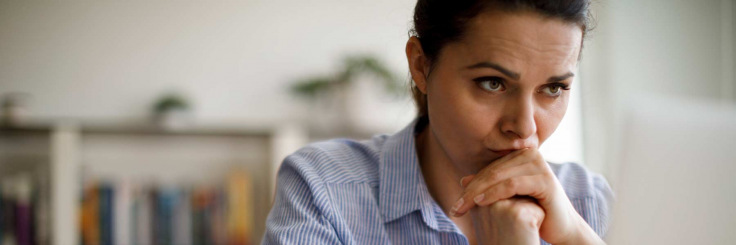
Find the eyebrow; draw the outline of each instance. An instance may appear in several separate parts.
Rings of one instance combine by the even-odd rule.
[[[575,76],[575,74],[571,72],[568,72],[568,73],[558,76],[553,76],[548,79],[548,83],[554,83],[566,80],[567,79]]]
[[[490,62],[481,62],[467,67],[467,69],[489,68],[490,68],[494,69],[515,80],[519,80],[520,76],[520,74],[512,71],[503,67],[503,66]]]
[[[468,66],[467,69],[489,68],[494,69],[515,80],[519,80],[520,74],[512,71],[498,64],[490,62],[480,62],[473,65]],[[565,74],[557,76],[553,76],[548,79],[548,83],[553,83],[562,81],[571,77],[575,77],[575,74],[571,72],[568,72]]]

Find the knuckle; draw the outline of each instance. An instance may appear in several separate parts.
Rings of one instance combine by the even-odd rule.
[[[508,179],[504,182],[504,186],[508,189],[511,190],[515,189],[518,185],[518,181],[514,179]]]
[[[511,201],[507,199],[502,199],[504,200],[500,200],[492,204],[490,207],[491,212],[492,212],[496,214],[504,214],[508,212],[506,212],[512,205]]]
[[[492,171],[487,174],[487,180],[490,182],[492,182],[499,179],[502,176],[496,171]]]
[[[547,179],[556,179],[556,175],[551,171],[544,171],[546,172],[542,173],[542,177],[546,178]]]
[[[471,193],[479,194],[483,189],[487,188],[488,185],[486,184],[487,182],[483,179],[479,179],[479,181],[474,181],[474,183],[469,184],[466,188],[466,192]]]
[[[516,198],[510,198],[497,201],[489,206],[490,214],[501,220],[504,220],[513,227],[518,230],[534,231],[538,231],[545,216],[544,211],[534,202],[528,200]]]
[[[530,216],[526,216],[527,218],[520,220],[518,220],[516,224],[522,229],[529,230],[537,230],[538,228],[538,224],[541,222],[534,217]]]
[[[538,228],[539,224],[540,224],[542,219],[540,217],[538,207],[531,206],[537,204],[521,204],[519,205],[514,205],[514,207],[509,214],[511,215],[511,219],[521,228],[528,229],[534,229]]]
[[[485,182],[487,178],[486,174],[479,174],[470,182],[476,184],[478,183],[482,183]]]
[[[549,169],[547,162],[543,160],[538,160],[540,161],[536,161],[536,167],[538,172],[544,173],[551,172],[551,169]]]
[[[531,159],[535,159],[536,160],[541,159],[543,158],[540,152],[535,150],[533,151],[529,151],[529,155],[528,155]]]

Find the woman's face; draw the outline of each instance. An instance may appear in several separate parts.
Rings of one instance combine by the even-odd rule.
[[[443,47],[431,70],[424,69],[428,74],[417,74],[412,68],[412,74],[419,89],[427,95],[430,134],[453,164],[464,174],[475,173],[493,161],[516,149],[539,147],[554,131],[563,117],[568,105],[569,93],[579,54],[582,36],[581,26],[550,18],[545,18],[535,13],[508,13],[490,12],[478,15],[470,22],[463,37],[458,41],[452,42]]]

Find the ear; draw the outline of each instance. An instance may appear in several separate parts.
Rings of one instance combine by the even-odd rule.
[[[407,42],[405,51],[409,65],[409,69],[413,80],[417,87],[423,94],[427,94],[427,80],[429,73],[429,61],[425,55],[422,48],[421,44],[417,37],[412,36]]]

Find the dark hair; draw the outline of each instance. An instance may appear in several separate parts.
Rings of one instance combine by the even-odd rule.
[[[446,44],[456,41],[462,37],[469,21],[482,12],[492,10],[496,11],[509,12],[531,11],[546,17],[560,19],[567,22],[580,25],[584,36],[591,27],[591,19],[589,11],[590,0],[451,0],[418,0],[414,11],[414,27],[409,34],[417,37],[420,42],[424,53],[430,64],[434,64],[441,50]],[[413,97],[416,103],[420,120],[426,120],[427,114],[427,105],[426,96],[419,91],[412,81],[411,88]]]

